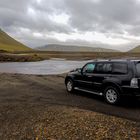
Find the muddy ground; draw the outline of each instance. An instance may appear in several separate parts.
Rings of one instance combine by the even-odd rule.
[[[12,74],[0,74],[0,140],[13,139],[18,139],[55,140],[66,140],[70,139],[74,140],[77,139],[81,140],[98,139],[140,139],[140,103],[139,99],[129,100],[125,100],[121,105],[117,106],[113,106],[106,104],[102,98],[97,96],[92,96],[88,94],[84,93],[68,94],[65,89],[64,83],[64,79],[65,75],[43,76]]]

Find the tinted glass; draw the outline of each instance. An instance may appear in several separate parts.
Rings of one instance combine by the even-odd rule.
[[[140,78],[140,63],[137,63],[136,66],[137,74]]]
[[[99,63],[96,65],[95,72],[98,73],[111,73],[112,69],[112,64],[110,63]]]
[[[110,63],[111,64],[106,64],[106,67],[105,72],[108,73],[112,72],[112,64]]]
[[[89,63],[91,64],[87,64],[83,69],[83,72],[89,73],[93,73],[93,72],[95,68],[95,64]]]
[[[113,66],[112,73],[115,74],[126,74],[127,72],[127,64],[125,63],[114,63]]]
[[[102,73],[104,68],[103,69],[104,65],[103,63],[98,63],[96,66],[95,72],[98,73]]]

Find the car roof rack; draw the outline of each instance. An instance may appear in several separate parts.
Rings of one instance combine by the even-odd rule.
[[[124,59],[126,58],[122,59],[124,58],[120,59],[110,58],[112,59],[94,59],[93,61],[99,62],[102,61],[140,61],[140,60],[136,59],[128,58]]]

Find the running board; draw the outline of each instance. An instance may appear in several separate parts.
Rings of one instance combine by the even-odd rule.
[[[76,87],[73,89],[77,90],[90,93],[93,94],[102,96],[104,94],[102,93],[97,92],[86,90],[87,89],[83,89]]]

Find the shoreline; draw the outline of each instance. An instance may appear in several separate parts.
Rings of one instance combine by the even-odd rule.
[[[85,60],[98,59],[102,59],[125,58],[140,58],[140,53],[132,53],[114,52],[44,52],[36,52],[32,51],[34,52],[24,52],[4,53],[0,53],[0,62],[34,62],[39,61],[46,60],[54,58],[60,59],[73,60]]]

